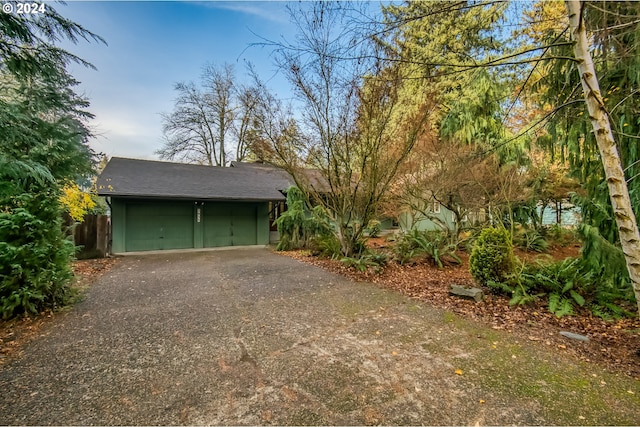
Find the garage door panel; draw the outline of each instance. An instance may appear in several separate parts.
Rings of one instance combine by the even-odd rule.
[[[127,205],[126,222],[126,251],[135,251],[193,248],[193,208],[191,203],[131,203]]]
[[[124,251],[140,251],[178,249],[184,249],[198,247],[217,247],[247,245],[256,245],[258,238],[258,228],[257,219],[259,204],[238,202],[179,202],[167,200],[168,201],[128,201],[125,206],[125,230]],[[200,213],[196,216],[196,207]]]
[[[255,245],[257,242],[257,232],[256,217],[257,207],[253,204],[239,204],[218,203],[205,205],[204,224],[204,234],[203,243],[205,247],[233,246],[246,245]]]
[[[203,246],[205,247],[233,246],[231,223],[231,217],[230,213],[217,212],[217,215],[204,215]]]
[[[249,207],[234,209],[233,213],[232,222],[233,244],[236,245],[255,245],[257,241],[256,209],[253,205]]]

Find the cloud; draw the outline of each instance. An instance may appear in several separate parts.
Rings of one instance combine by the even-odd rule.
[[[104,153],[110,156],[116,156],[136,158],[156,158],[155,151],[162,146],[162,135],[159,120],[151,114],[127,115],[128,111],[116,112],[110,111],[103,114],[98,113],[97,118],[89,124],[96,136],[88,143],[94,151]]]
[[[204,2],[192,2],[195,4],[210,8],[225,10],[253,16],[263,20],[269,21],[280,24],[289,24],[289,19],[288,13],[285,7],[285,3],[280,1],[260,1],[256,2],[248,1],[234,1],[230,2],[222,1],[206,1]]]

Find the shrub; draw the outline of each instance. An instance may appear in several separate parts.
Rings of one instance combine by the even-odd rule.
[[[367,232],[368,236],[374,238],[379,236],[381,229],[381,222],[378,220],[373,219],[369,221],[365,230]]]
[[[341,245],[337,238],[332,234],[324,234],[319,236],[318,236],[313,240],[311,244],[313,251],[314,255],[321,255],[333,259],[337,259],[342,256]]]
[[[344,257],[340,260],[344,265],[350,268],[355,268],[361,272],[364,272],[370,270],[377,274],[382,272],[383,268],[388,262],[387,254],[369,251],[365,251],[363,254],[356,258],[354,257]]]
[[[509,233],[505,228],[489,228],[483,229],[475,243],[470,256],[470,271],[475,280],[484,286],[490,281],[497,283],[501,283],[508,280],[509,276],[514,272],[515,259]]]
[[[70,261],[75,249],[73,243],[65,239],[62,227],[61,211],[56,191],[51,189],[11,196],[5,195],[0,199],[4,208],[0,212],[0,315],[6,319],[22,313],[36,313],[48,308],[55,308],[66,303],[70,295],[69,283],[72,276]]]
[[[310,248],[313,244],[314,239],[332,235],[332,227],[327,214],[321,206],[317,206],[310,211],[306,207],[303,193],[296,187],[290,187],[287,193],[287,200],[288,210],[283,213],[276,221],[277,228],[280,236],[280,240],[277,246],[276,250],[290,250],[295,249]]]
[[[519,227],[514,236],[514,245],[528,251],[541,252],[548,252],[549,244],[540,232],[532,228]]]
[[[574,243],[577,243],[579,240],[574,229],[570,228],[566,228],[558,224],[554,224],[548,227],[542,228],[543,235],[547,241],[554,245],[564,247]]]
[[[399,263],[403,264],[421,259],[425,259],[440,268],[444,266],[443,262],[447,262],[460,263],[461,261],[455,253],[456,249],[456,245],[449,243],[446,233],[435,231],[421,231],[413,229],[406,233],[402,234],[394,247],[395,255]]]
[[[578,307],[588,307],[595,315],[606,319],[620,317],[632,314],[623,308],[623,304],[632,302],[633,296],[626,292],[621,292],[615,286],[611,286],[611,282],[593,272],[583,258],[568,258],[562,261],[548,262],[540,261],[526,266],[518,273],[513,275],[508,283],[498,285],[503,291],[512,290],[512,303],[523,304],[529,301],[546,295],[548,299],[548,307],[549,311],[559,317],[575,314]]]

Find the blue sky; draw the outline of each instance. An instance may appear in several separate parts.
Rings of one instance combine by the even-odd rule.
[[[269,49],[249,46],[261,40],[256,34],[271,39],[292,38],[294,34],[284,2],[268,1],[255,2],[241,1],[230,2],[212,1],[205,2],[151,1],[70,1],[66,5],[54,4],[58,12],[104,38],[109,45],[82,42],[76,45],[63,44],[68,50],[95,65],[97,71],[73,65],[71,73],[82,82],[78,90],[91,100],[90,111],[97,117],[90,124],[98,136],[90,143],[94,150],[112,156],[152,159],[158,158],[154,153],[162,144],[162,127],[160,113],[171,111],[175,97],[174,83],[184,81],[199,81],[202,67],[209,63],[220,64],[233,63],[239,80],[245,76],[245,59],[253,62],[260,75],[276,93],[283,97],[289,96],[289,86],[272,63]]]

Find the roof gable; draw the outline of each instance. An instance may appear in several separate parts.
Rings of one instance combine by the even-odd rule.
[[[231,167],[221,167],[132,159],[113,157],[108,163],[97,179],[98,195],[107,196],[157,198],[176,198],[206,200],[271,201],[285,200],[281,192],[287,189],[294,182],[283,170],[275,168]]]

